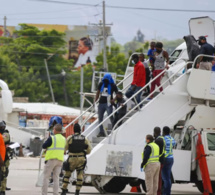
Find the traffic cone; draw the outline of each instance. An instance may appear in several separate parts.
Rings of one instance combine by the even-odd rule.
[[[131,192],[141,192],[141,190],[140,186],[133,186],[130,191]]]

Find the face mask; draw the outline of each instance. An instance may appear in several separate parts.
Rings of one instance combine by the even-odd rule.
[[[121,101],[123,99],[121,98],[117,98],[117,101]]]
[[[161,53],[161,50],[157,50],[156,48],[156,52],[159,53]]]
[[[108,79],[104,79],[103,83],[104,82],[106,84],[110,83],[109,82]]]
[[[134,64],[135,64],[134,60],[132,60],[131,63]]]
[[[200,45],[200,46],[204,44],[200,41],[199,42],[198,44]]]

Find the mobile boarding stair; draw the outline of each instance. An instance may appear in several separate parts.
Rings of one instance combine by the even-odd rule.
[[[85,172],[86,176],[90,176],[86,180],[91,183],[102,193],[109,192],[113,192],[117,193],[123,190],[128,183],[132,183],[136,178],[140,179],[137,181],[144,181],[144,173],[140,172],[141,154],[145,144],[145,138],[147,134],[152,134],[155,126],[163,127],[164,126],[168,126],[172,127],[177,124],[180,120],[185,118],[189,114],[198,106],[213,106],[215,102],[215,89],[212,87],[215,82],[215,73],[211,72],[192,68],[188,70],[186,68],[188,63],[184,63],[184,66],[165,80],[160,87],[166,86],[163,91],[146,104],[148,96],[144,98],[141,102],[130,109],[127,113],[112,129],[111,133],[101,140],[98,144],[94,143],[94,148],[87,158],[87,168]],[[174,150],[175,161],[173,171],[173,176],[175,180],[182,181],[190,181],[190,166],[186,166],[191,164],[191,152],[182,150]],[[99,131],[99,125],[108,125],[109,118],[119,110],[117,108],[111,115],[105,118],[100,124],[96,121],[89,126],[83,133],[92,143]],[[159,76],[166,73],[166,69],[156,77],[142,89],[130,98],[126,100],[126,104],[139,93],[140,93],[154,80]],[[77,122],[84,114],[83,113],[67,126],[71,125]],[[127,119],[121,126],[117,128],[118,123],[127,117]],[[175,76],[185,68],[185,73],[178,77]],[[139,107],[141,103],[146,103],[141,109]],[[94,106],[92,106],[85,111],[87,112]],[[179,158],[183,155],[183,161]],[[134,112],[135,108],[139,111]],[[128,86],[123,89],[124,92]]]

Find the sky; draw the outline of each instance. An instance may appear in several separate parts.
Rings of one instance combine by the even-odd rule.
[[[140,8],[169,9],[196,10],[205,10],[204,12],[200,11],[196,12],[158,11],[138,9],[127,9],[106,7],[105,11],[106,13],[106,24],[113,24],[111,27],[112,35],[118,43],[123,44],[133,39],[139,29],[144,33],[146,40],[157,39],[165,39],[172,40],[181,38],[185,35],[189,34],[189,30],[188,23],[189,19],[195,17],[208,16],[215,19],[215,0],[155,0],[151,1],[147,0],[106,0],[105,2],[107,6],[120,6]],[[16,26],[20,23],[52,24],[79,25],[87,25],[90,23],[98,23],[102,18],[102,0],[52,0],[60,2],[91,4],[95,6],[85,6],[69,4],[47,2],[46,0],[42,1],[30,0],[1,0],[0,13],[0,25],[3,25],[3,17],[7,16],[7,26]]]

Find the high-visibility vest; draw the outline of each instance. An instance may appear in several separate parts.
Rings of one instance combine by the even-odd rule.
[[[159,147],[156,143],[152,142],[148,144],[145,146],[150,146],[151,148],[151,153],[149,158],[147,162],[144,167],[148,164],[150,163],[159,162]],[[144,152],[142,155],[144,159]]]
[[[165,150],[166,144],[165,140],[163,136],[158,136],[160,137],[156,137],[158,138],[156,139],[161,138],[163,139],[163,145],[164,143],[163,147],[163,150],[159,157],[161,157],[164,153],[165,155]]]
[[[170,140],[170,144],[169,148],[170,146],[169,151],[168,153],[166,149],[165,150],[165,158],[168,157],[168,156],[173,154],[173,149],[172,142],[172,138],[168,138],[168,137],[166,138]]]
[[[53,136],[51,136],[52,138],[52,144],[51,146],[47,148],[47,150],[45,158],[46,162],[47,160],[56,159],[62,161],[64,161],[64,150],[66,142],[65,136],[64,138],[61,134],[57,134]]]

